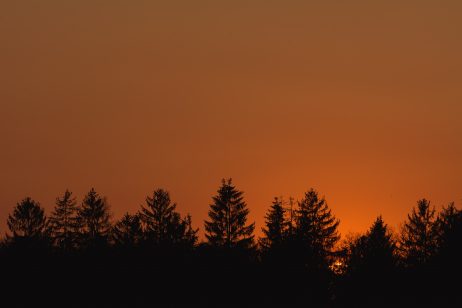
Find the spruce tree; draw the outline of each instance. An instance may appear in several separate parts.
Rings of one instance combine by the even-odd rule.
[[[169,224],[171,224],[174,219],[175,214],[176,204],[171,202],[170,196],[168,192],[162,189],[158,189],[153,192],[152,198],[151,196],[146,197],[146,207],[142,206],[141,211],[141,217],[145,226],[145,231],[150,240],[157,244],[167,241],[169,236],[168,233]]]
[[[62,197],[56,198],[55,206],[50,218],[49,217],[51,235],[54,243],[57,247],[63,250],[68,251],[75,248],[78,234],[77,233],[77,207],[76,198],[72,196],[72,192],[66,190]]]
[[[111,228],[109,207],[105,198],[100,197],[93,187],[85,197],[78,211],[78,221],[83,241],[88,245],[92,246],[107,243],[108,238]]]
[[[317,190],[311,189],[306,192],[304,197],[298,204],[297,216],[296,217],[295,237],[301,250],[303,255],[310,259],[306,262],[313,262],[313,266],[328,266],[328,259],[331,255],[332,250],[340,237],[337,230],[339,222],[331,212],[324,198],[319,198]]]
[[[44,210],[40,205],[40,204],[29,197],[27,197],[17,204],[12,214],[8,215],[7,221],[7,225],[12,234],[8,235],[8,239],[17,240],[23,239],[28,240],[40,239],[46,235],[47,219],[45,215]]]
[[[459,261],[462,257],[462,211],[461,211],[455,207],[454,203],[450,203],[446,208],[445,206],[439,214],[437,219],[438,241],[438,256],[440,264],[444,267],[450,267],[454,270],[462,271],[462,266]]]
[[[143,232],[141,222],[140,215],[131,215],[127,213],[117,222],[116,222],[111,233],[115,245],[119,247],[130,248],[136,247],[139,244],[143,237]]]
[[[346,265],[349,274],[357,274],[371,276],[383,275],[386,274],[392,270],[396,263],[396,245],[391,232],[383,220],[381,216],[379,216],[366,234],[358,238],[351,243],[348,248],[348,255]]]
[[[223,179],[222,184],[213,200],[208,215],[210,220],[205,222],[206,237],[210,245],[217,247],[224,247],[228,248],[235,247],[250,248],[254,242],[254,237],[253,232],[255,227],[254,223],[247,225],[247,218],[249,211],[243,197],[243,192],[238,190],[232,183],[232,179],[227,180]]]
[[[445,246],[447,241],[450,241],[452,236],[453,236],[455,231],[457,231],[460,226],[462,217],[462,212],[455,207],[454,202],[451,202],[448,206],[443,208],[439,214],[437,220],[436,220],[438,232],[438,242],[440,247]]]
[[[194,247],[198,241],[198,237],[197,232],[198,234],[198,228],[194,229],[192,225],[192,218],[190,214],[187,214],[185,218],[183,219],[182,224],[184,229],[182,239],[183,244],[187,247]]]
[[[146,206],[142,206],[140,214],[145,228],[146,237],[151,243],[159,245],[178,245],[187,243],[194,245],[197,240],[197,234],[198,230],[193,230],[191,223],[191,218],[189,215],[184,219],[182,219],[180,214],[176,210],[176,204],[171,201],[169,193],[162,189],[158,189],[153,192],[152,197],[148,196],[146,199]]]
[[[390,293],[396,293],[394,283],[396,280],[396,245],[391,232],[380,215],[365,234],[349,240],[345,248],[346,254],[340,273],[344,275],[339,276],[337,293],[338,301],[347,307],[354,306],[368,306],[372,303],[382,302],[385,299],[390,298]]]
[[[393,236],[387,225],[384,222],[381,216],[379,216],[371,227],[367,235],[367,246],[370,257],[370,261],[374,266],[375,268],[388,269],[394,265],[395,261],[395,252],[396,244],[393,239]]]
[[[430,201],[424,199],[417,201],[417,207],[414,207],[411,214],[408,214],[408,219],[403,226],[400,243],[401,250],[404,254],[405,259],[408,265],[412,266],[425,264],[429,261],[436,251],[437,241],[437,226],[435,218],[435,209],[430,206]]]
[[[179,247],[182,246],[188,247],[190,248],[196,244],[197,238],[197,234],[198,230],[194,230],[192,227],[191,215],[187,215],[185,219],[182,219],[180,214],[176,212],[173,212],[169,221],[167,221],[166,228],[166,233],[163,238],[163,242],[175,245]]]
[[[276,247],[280,247],[288,235],[289,222],[286,221],[285,216],[285,210],[283,206],[283,199],[276,197],[273,202],[270,208],[265,216],[265,226],[262,230],[264,237],[260,239],[260,244],[264,250],[268,250]]]

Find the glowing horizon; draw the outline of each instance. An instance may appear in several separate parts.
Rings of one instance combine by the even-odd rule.
[[[237,188],[242,190],[250,210],[249,221],[256,221],[256,234],[260,234],[266,211],[275,196],[300,198],[311,186],[324,196],[340,224],[341,234],[366,231],[379,214],[395,231],[419,199],[427,198],[439,209],[453,200],[460,209],[462,198],[462,102],[462,42],[460,38],[462,2],[448,0],[435,3],[409,0],[395,4],[388,1],[362,1],[321,3],[291,0],[283,3],[261,0],[212,3],[208,1],[141,1],[134,3],[103,1],[97,3],[45,0],[38,4],[2,3],[0,65],[0,234],[6,231],[6,218],[17,202],[28,196],[41,203],[49,213],[57,196],[70,188],[79,200],[92,187],[109,199],[115,219],[127,212],[135,212],[155,187],[168,189],[182,214],[191,213],[194,225],[202,231],[211,199],[223,178],[232,177]]]

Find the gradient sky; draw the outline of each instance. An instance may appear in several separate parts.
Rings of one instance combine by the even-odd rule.
[[[365,231],[379,213],[396,230],[419,198],[427,197],[438,207],[454,200],[460,207],[462,199],[462,1],[416,1],[304,1],[288,0],[204,1],[200,0],[136,1],[31,0],[27,1],[1,1],[0,7],[0,233],[4,233],[6,216],[24,196],[32,196],[50,211],[56,196],[68,188],[76,193],[79,199],[92,187],[107,196],[116,219],[127,211],[134,212],[154,188],[162,187],[169,190],[181,213],[192,213],[194,224],[202,229],[210,203],[223,177],[232,177],[237,187],[243,190],[258,230],[262,227],[263,216],[275,195],[300,197],[310,187],[316,188],[326,199],[340,221],[341,234]]]

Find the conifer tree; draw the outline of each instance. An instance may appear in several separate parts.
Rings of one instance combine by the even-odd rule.
[[[141,222],[140,215],[131,215],[127,213],[114,225],[112,232],[112,237],[115,245],[120,247],[131,248],[137,246],[143,238],[143,232]]]
[[[184,225],[184,230],[185,228],[183,239],[184,244],[188,247],[194,247],[198,241],[198,237],[197,232],[198,234],[198,228],[194,229],[192,225],[192,218],[190,214],[188,214],[183,220],[182,224]]]
[[[371,227],[367,235],[367,248],[371,258],[371,263],[376,264],[377,269],[379,266],[383,269],[389,268],[394,265],[396,243],[394,242],[392,234],[388,227],[384,222],[381,216],[379,216]]]
[[[169,236],[168,233],[169,226],[173,221],[176,215],[175,214],[176,204],[171,202],[170,196],[168,192],[162,189],[158,189],[153,192],[152,198],[151,196],[146,197],[146,207],[142,206],[141,211],[141,217],[145,226],[145,231],[148,237],[157,244],[161,243],[167,240]]]
[[[438,215],[438,217],[436,221],[438,230],[438,238],[439,246],[445,246],[445,242],[448,241],[453,234],[453,232],[457,230],[460,226],[461,221],[462,217],[462,211],[458,210],[455,206],[454,201],[446,207],[444,207]]]
[[[436,250],[437,242],[437,227],[435,219],[435,209],[430,206],[430,201],[423,199],[417,202],[417,207],[414,207],[411,214],[408,214],[408,219],[403,226],[400,243],[400,248],[403,253],[408,265],[412,266],[426,264],[434,254]]]
[[[311,189],[306,192],[304,197],[298,204],[295,235],[296,239],[305,255],[312,259],[310,262],[319,263],[316,265],[326,266],[330,255],[334,246],[338,241],[340,237],[337,230],[339,222],[331,212],[324,198],[319,198],[317,190]]]
[[[47,219],[45,215],[44,210],[40,205],[40,204],[29,197],[27,197],[17,204],[13,211],[13,213],[8,216],[7,225],[12,234],[7,236],[9,239],[16,240],[24,239],[25,240],[37,240],[41,239],[46,235]]]
[[[459,260],[462,258],[462,211],[456,208],[453,202],[452,202],[440,212],[437,219],[438,241],[438,257],[443,266],[451,267],[460,271],[462,271],[462,267]]]
[[[265,226],[262,230],[264,237],[260,239],[260,244],[264,250],[268,250],[275,247],[280,247],[288,235],[289,222],[286,221],[285,216],[285,210],[283,206],[283,202],[282,198],[278,198],[276,197],[273,202],[270,208],[265,216]]]
[[[109,207],[105,198],[100,197],[93,187],[84,198],[81,206],[78,211],[78,222],[83,240],[90,246],[102,244],[106,244],[111,228]]]
[[[167,222],[166,229],[166,235],[163,239],[164,243],[168,243],[187,248],[192,248],[196,244],[197,240],[197,234],[198,230],[192,228],[192,223],[191,216],[187,215],[183,220],[178,212],[173,212],[171,219]]]
[[[52,238],[55,245],[59,248],[67,251],[75,248],[78,234],[77,233],[77,207],[76,198],[72,196],[72,192],[66,190],[62,197],[57,197],[54,209],[49,219]]]
[[[392,237],[392,234],[387,226],[384,222],[380,215],[375,221],[367,233],[353,241],[347,248],[348,250],[348,255],[346,263],[349,274],[356,274],[372,276],[383,275],[390,271],[396,265],[396,256],[395,254],[396,244]]]
[[[254,242],[254,237],[253,232],[255,227],[254,223],[247,225],[247,218],[249,211],[243,197],[243,192],[236,189],[232,182],[232,178],[227,180],[223,179],[222,184],[218,191],[217,195],[213,197],[213,202],[210,206],[208,215],[210,220],[205,222],[206,237],[210,245],[217,247],[224,247],[228,248],[235,247],[250,248]]]
[[[346,256],[341,265],[340,278],[339,276],[337,293],[340,301],[347,307],[359,305],[360,306],[369,306],[369,304],[379,302],[386,298],[390,297],[390,293],[395,293],[394,287],[390,283],[395,281],[397,277],[395,271],[397,262],[396,253],[396,244],[391,231],[384,222],[380,215],[374,222],[366,234],[349,239],[345,247]]]
[[[194,245],[197,240],[197,230],[192,229],[191,222],[191,218],[189,215],[184,219],[182,219],[180,214],[176,212],[176,204],[171,202],[170,196],[168,192],[162,189],[158,189],[154,191],[152,198],[149,195],[146,199],[146,207],[143,205],[140,213],[145,228],[145,232],[148,240],[155,244],[172,244],[176,245],[188,243]]]

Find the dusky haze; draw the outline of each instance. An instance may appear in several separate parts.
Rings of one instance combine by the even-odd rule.
[[[107,197],[115,217],[138,210],[146,195],[159,187],[168,189],[180,212],[193,214],[193,224],[202,229],[211,199],[223,177],[232,177],[238,188],[243,190],[258,232],[262,226],[264,214],[275,196],[299,197],[312,186],[325,196],[335,215],[341,220],[341,233],[365,231],[379,214],[396,229],[419,198],[427,197],[438,207],[454,200],[460,208],[462,197],[462,1],[295,1],[189,1],[83,1],[26,1],[3,1],[0,5],[0,230],[4,234],[6,216],[23,197],[30,196],[51,211],[55,198],[69,187],[80,199],[92,187]]]

